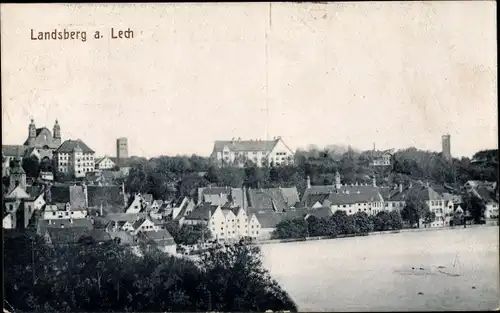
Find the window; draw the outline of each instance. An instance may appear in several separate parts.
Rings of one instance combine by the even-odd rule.
[[[65,212],[65,215],[68,216],[69,214],[69,212]]]

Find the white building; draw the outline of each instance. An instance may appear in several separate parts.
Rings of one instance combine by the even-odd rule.
[[[86,209],[82,207],[71,207],[70,203],[64,203],[66,204],[59,203],[54,204],[47,204],[43,212],[43,219],[83,219],[87,217],[88,213]]]
[[[280,165],[290,165],[294,163],[294,153],[283,141],[280,136],[272,140],[249,140],[233,139],[229,141],[215,141],[213,150],[210,158],[220,165],[226,165],[243,167],[247,161],[260,166],[267,164],[279,166]]]
[[[95,162],[95,167],[96,171],[107,170],[109,170],[115,168],[116,165],[109,157],[105,156],[105,157],[97,159]]]
[[[235,241],[245,237],[257,237],[257,230],[261,227],[255,215],[249,217],[246,211],[240,208],[222,208],[221,206],[205,203],[193,209],[192,213],[186,216],[183,221],[183,225],[195,225],[199,224],[206,225],[212,234],[213,239],[224,241]],[[252,235],[251,231],[255,232]]]
[[[83,142],[80,140],[65,140],[54,152],[54,160],[56,171],[71,175],[72,176],[77,178],[81,177],[85,177],[87,173],[95,172],[95,163],[94,156],[95,152],[91,149]]]

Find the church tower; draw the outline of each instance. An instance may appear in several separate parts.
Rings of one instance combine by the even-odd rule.
[[[33,145],[34,141],[36,137],[36,128],[33,117],[30,122],[29,127],[28,144],[29,146]]]
[[[60,126],[57,119],[56,118],[55,124],[53,130],[53,135],[54,143],[57,143],[58,146],[61,145],[61,133]]]
[[[335,174],[335,185],[337,190],[341,189],[342,185],[341,184],[341,180],[340,173],[337,171]]]
[[[11,168],[10,175],[9,180],[10,178],[10,183],[9,190],[13,190],[16,186],[21,186],[21,188],[26,189],[26,174],[21,165],[21,163],[20,159],[15,159],[13,163],[13,167]]]

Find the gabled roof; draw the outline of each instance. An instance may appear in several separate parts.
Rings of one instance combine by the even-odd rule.
[[[5,198],[10,199],[28,199],[32,198],[21,186],[17,186],[5,196]]]
[[[307,215],[312,216],[314,216],[318,218],[327,218],[333,215],[333,214],[330,208],[326,207],[320,207],[322,208],[308,210],[307,213]]]
[[[108,160],[114,163],[115,163],[110,157],[106,156],[99,158],[95,161],[96,166],[97,165],[103,161],[106,160]]]
[[[119,231],[108,232],[112,239],[119,238],[120,240],[120,244],[125,245],[136,245],[136,238],[132,235],[126,231],[119,230]]]
[[[132,224],[132,226],[134,229],[138,229],[141,225],[145,223],[147,219],[145,218],[141,218],[137,220]]]
[[[289,219],[304,218],[307,213],[307,209],[293,209],[295,210],[290,210],[286,212],[277,213],[273,212],[252,212],[249,214],[255,214],[255,215],[261,226],[261,228],[275,228],[277,224],[285,220]]]
[[[288,206],[293,206],[297,204],[300,201],[298,191],[296,187],[287,187],[285,188],[281,187],[279,188],[284,197],[286,201]]]
[[[83,153],[94,153],[95,151],[89,148],[83,141],[79,140],[66,140],[53,152],[58,153],[72,153],[75,149],[79,150],[80,148]]]
[[[243,140],[221,141],[215,141],[214,146],[214,151],[218,152],[223,151],[224,147],[228,147],[231,151],[244,152],[260,151],[269,152],[273,149],[280,139],[273,140]]]
[[[209,216],[213,215],[219,206],[215,205],[211,205],[210,203],[203,203],[195,208],[191,213],[190,215],[185,216],[185,219],[192,220],[209,220]]]
[[[108,212],[118,213],[125,212],[125,205],[126,207],[125,199],[122,188],[122,186],[87,186],[88,202],[88,207],[93,207],[100,208],[101,204]]]
[[[2,151],[3,155],[10,157],[20,157],[24,155],[26,150],[26,147],[21,145],[2,145]]]
[[[157,230],[159,231],[141,232],[138,235],[138,237],[145,241],[149,243],[153,243],[162,246],[170,245],[174,245],[176,244],[171,234],[166,230]]]
[[[275,188],[276,189],[248,189],[248,195],[249,201],[248,205],[254,209],[260,211],[275,211],[280,212],[286,210],[288,206],[285,198],[280,190]]]
[[[49,234],[52,244],[58,245],[59,244],[77,244],[80,239],[88,234],[88,229],[80,227],[74,227],[70,228],[47,228],[46,231]]]

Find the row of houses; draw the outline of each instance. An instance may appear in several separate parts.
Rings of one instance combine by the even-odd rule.
[[[375,178],[371,184],[342,184],[340,174],[336,173],[334,185],[312,186],[308,178],[307,187],[301,199],[295,187],[262,189],[219,187],[211,187],[199,188],[196,199],[183,198],[178,201],[166,201],[154,199],[152,195],[136,193],[132,195],[125,194],[124,186],[107,186],[46,184],[36,187],[26,185],[22,168],[18,166],[13,171],[11,177],[11,187],[5,198],[4,228],[27,227],[30,223],[51,229],[74,228],[84,220],[113,237],[120,236],[126,241],[149,238],[150,242],[173,240],[172,236],[166,232],[165,221],[176,221],[180,226],[189,225],[205,225],[216,240],[232,241],[244,237],[268,239],[278,223],[286,219],[297,218],[306,218],[310,216],[327,217],[340,210],[348,214],[363,212],[371,216],[383,211],[401,210],[410,194],[417,194],[436,215],[436,219],[431,223],[431,227],[449,226],[454,212],[462,210],[460,206],[462,200],[456,191],[449,188],[418,182],[390,187],[378,187]],[[487,218],[498,218],[498,203],[494,194],[498,186],[469,182],[466,189],[484,199],[487,204]],[[40,221],[37,223],[33,217],[35,211]]]

